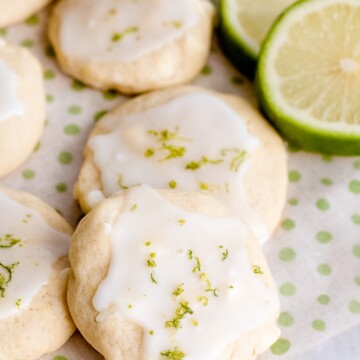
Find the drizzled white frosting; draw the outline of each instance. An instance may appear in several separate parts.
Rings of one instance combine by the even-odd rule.
[[[159,49],[181,37],[187,30],[196,24],[197,20],[195,5],[199,0],[80,0],[69,0],[61,3],[57,10],[59,16],[61,20],[60,31],[60,44],[64,53],[77,59],[89,61],[117,61],[130,62]]]
[[[30,303],[33,297],[48,281],[52,271],[52,265],[58,259],[68,253],[70,237],[69,236],[57,231],[48,225],[40,214],[32,209],[22,205],[6,195],[0,192],[0,211],[1,215],[0,232],[0,289],[3,295],[0,298],[0,320],[11,316],[26,308]],[[8,246],[13,243],[11,247]]]
[[[170,203],[155,191],[145,186],[133,188],[126,196],[124,209],[118,216],[110,232],[112,255],[107,277],[101,282],[93,299],[93,305],[100,313],[97,321],[101,321],[109,308],[118,313],[125,319],[142,327],[144,331],[143,344],[144,360],[164,358],[159,354],[169,351],[181,351],[187,360],[215,360],[236,340],[243,334],[253,330],[264,324],[272,316],[276,316],[279,306],[275,288],[269,289],[262,280],[263,273],[258,264],[254,264],[249,261],[245,243],[248,236],[247,227],[235,216],[212,217],[186,211]]]
[[[24,104],[18,100],[17,93],[17,83],[18,83],[16,74],[0,57],[0,121],[5,120],[13,116],[19,116],[24,115],[25,111]]]
[[[250,226],[257,237],[262,241],[268,236],[266,225],[254,209],[248,205],[243,178],[254,150],[259,145],[259,141],[248,133],[244,122],[240,116],[224,102],[212,95],[198,92],[181,95],[162,105],[140,112],[119,117],[111,114],[103,118],[101,125],[111,132],[107,134],[95,136],[90,139],[89,146],[93,150],[95,163],[100,170],[103,189],[106,196],[134,185],[147,184],[154,188],[173,188],[190,191],[201,191],[213,195],[223,204],[242,218]]]

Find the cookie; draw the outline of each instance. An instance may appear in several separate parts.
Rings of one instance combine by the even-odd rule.
[[[0,211],[2,218],[0,229],[0,353],[1,360],[33,360],[62,346],[75,330],[67,307],[66,296],[69,264],[67,256],[72,229],[56,211],[32,195],[25,193],[0,187]]]
[[[0,0],[0,27],[4,27],[24,20],[47,5],[52,0],[26,0],[25,2],[21,0]]]
[[[34,149],[41,136],[43,130],[45,118],[45,96],[43,86],[43,75],[41,66],[37,59],[27,50],[21,47],[0,43],[0,160],[0,177],[8,174],[14,170],[27,159]]]
[[[116,192],[138,184],[147,184],[154,188],[196,191],[214,195],[220,202],[242,218],[252,229],[256,236],[262,242],[266,240],[279,222],[285,201],[287,180],[286,153],[282,140],[256,110],[244,100],[238,97],[225,95],[194,87],[181,87],[144,95],[129,101],[103,117],[96,125],[91,134],[85,150],[85,159],[74,192],[83,210],[87,212],[100,200]]]
[[[144,92],[188,82],[194,78],[205,64],[209,52],[214,16],[214,8],[210,1],[204,0],[151,0],[143,1],[121,0],[61,0],[55,6],[49,25],[49,37],[57,55],[58,60],[64,72],[94,87],[102,89],[113,89],[129,94]]]
[[[73,236],[69,256],[72,270],[69,278],[68,301],[71,313],[78,328],[90,344],[109,360],[130,359],[134,360],[147,359],[234,359],[251,360],[268,348],[280,335],[276,325],[279,309],[277,291],[259,245],[243,222],[237,217],[229,214],[227,210],[212,197],[197,193],[188,193],[173,191],[156,191],[147,186],[143,185],[116,194],[98,204],[80,223]]]

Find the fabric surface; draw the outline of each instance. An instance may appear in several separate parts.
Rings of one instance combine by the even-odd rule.
[[[264,249],[280,292],[282,312],[279,319],[279,325],[282,331],[281,339],[265,354],[261,356],[260,360],[288,359],[320,344],[360,323],[360,158],[340,158],[308,154],[289,147],[289,174],[288,203],[285,209],[282,222],[272,239],[265,245]],[[31,192],[46,201],[60,211],[74,227],[80,217],[80,211],[72,196],[72,189],[82,161],[82,151],[89,131],[95,122],[108,110],[127,99],[114,92],[101,92],[90,89],[61,73],[54,58],[45,33],[48,14],[46,10],[21,24],[0,31],[0,35],[9,42],[22,45],[30,49],[43,63],[47,105],[47,125],[43,136],[30,159],[13,174],[0,180],[1,184]],[[215,44],[207,64],[194,84],[242,96],[254,102],[253,86],[231,67]],[[54,353],[43,357],[44,360],[82,360],[103,359],[76,333],[65,346]]]

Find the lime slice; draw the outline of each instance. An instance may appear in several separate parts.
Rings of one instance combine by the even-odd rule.
[[[279,18],[270,31],[264,43],[258,63],[257,82],[260,103],[265,113],[287,139],[306,150],[343,155],[351,155],[360,154],[360,0],[304,0],[293,5]]]
[[[225,53],[237,68],[247,76],[253,77],[255,72],[257,59],[259,54],[261,44],[273,22],[285,8],[294,2],[294,0],[221,0],[220,5],[220,28],[219,28],[221,39],[220,43]]]

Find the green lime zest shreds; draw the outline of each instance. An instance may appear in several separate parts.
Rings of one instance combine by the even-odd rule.
[[[16,238],[11,234],[5,234],[5,236],[4,237],[0,237],[0,248],[10,248],[22,242],[21,241],[21,240]]]
[[[171,360],[182,360],[185,356],[185,354],[181,351],[179,349],[175,348],[174,350],[170,350],[163,352],[162,352],[159,354],[165,357],[166,357]]]
[[[154,284],[158,284],[158,283],[155,278],[154,275],[154,274],[152,271],[150,275],[151,280]]]
[[[122,32],[120,33],[114,33],[112,37],[112,41],[115,42],[119,42],[126,36],[131,34],[138,33],[139,32],[139,28],[135,26],[130,26],[132,27],[129,27]]]
[[[264,274],[260,267],[261,266],[255,265],[253,265],[253,272],[256,274]]]
[[[165,142],[177,140],[178,141],[184,141],[188,142],[191,141],[190,139],[183,137],[179,135],[180,130],[177,126],[174,131],[171,131],[167,129],[161,130],[159,131],[150,129],[147,133],[157,138],[156,140],[159,142]]]
[[[124,179],[123,175],[119,174],[118,176],[117,183],[119,188],[123,190],[126,190],[130,187],[125,185],[124,184]]]
[[[6,293],[6,289],[9,283],[11,282],[13,274],[15,267],[19,265],[19,261],[10,265],[5,265],[1,263],[0,264],[0,295],[1,297],[5,297]]]
[[[226,156],[229,154],[233,154],[232,159],[230,163],[230,170],[237,172],[244,161],[248,158],[248,154],[245,150],[241,150],[237,148],[233,148],[229,149],[224,149],[220,152],[222,156]]]
[[[201,166],[209,164],[214,165],[215,165],[219,164],[223,162],[223,159],[209,159],[205,156],[202,156],[200,160],[196,161],[192,161],[188,163],[185,167],[186,170],[190,170],[194,171],[200,168]]]
[[[193,314],[193,310],[189,307],[189,303],[187,301],[184,301],[180,302],[179,306],[175,311],[175,315],[173,319],[165,322],[165,327],[168,328],[174,327],[173,328],[177,329],[181,327],[181,320],[188,314],[192,315]]]
[[[180,296],[184,291],[184,285],[183,283],[179,285],[178,285],[176,289],[174,290],[172,294],[175,296]]]
[[[227,259],[228,257],[228,255],[229,253],[227,248],[222,254],[223,257],[222,258],[223,261]]]

